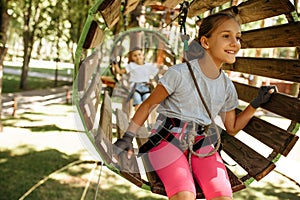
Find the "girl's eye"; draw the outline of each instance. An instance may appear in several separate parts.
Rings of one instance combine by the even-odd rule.
[[[229,36],[230,35],[226,34],[222,36],[225,38],[229,38]]]

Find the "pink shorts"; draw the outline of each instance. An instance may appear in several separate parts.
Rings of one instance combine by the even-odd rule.
[[[162,141],[159,145],[150,150],[149,155],[149,159],[153,167],[163,183],[168,197],[171,197],[177,193],[183,191],[190,191],[196,196],[196,190],[193,175],[201,188],[207,200],[217,197],[224,196],[232,197],[232,190],[225,166],[218,152],[211,156],[202,158],[194,156],[192,156],[192,166],[193,174],[191,173],[189,164],[185,154],[176,147],[168,142]],[[211,151],[212,147],[206,146],[197,151],[197,153],[205,153],[205,151]]]

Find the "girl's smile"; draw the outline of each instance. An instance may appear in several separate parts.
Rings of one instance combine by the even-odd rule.
[[[205,38],[204,41],[205,44],[204,47],[218,68],[222,68],[221,67],[223,63],[228,63],[230,64],[235,62],[235,55],[237,54],[241,47],[240,40],[241,34],[240,25],[233,19],[228,19],[221,24],[212,32],[211,36],[207,38],[208,37],[202,36]]]

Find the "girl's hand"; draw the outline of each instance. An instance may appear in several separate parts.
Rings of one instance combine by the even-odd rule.
[[[128,158],[129,160],[133,152],[133,146],[132,142],[134,137],[134,134],[128,131],[126,131],[123,137],[118,139],[114,144],[113,147],[113,154],[116,154],[114,155],[119,156],[120,153],[124,151],[128,151]]]
[[[272,94],[277,91],[276,88],[276,86],[261,86],[261,87],[256,98],[251,101],[250,104],[254,109],[255,107],[255,109],[259,107],[263,104],[267,102],[268,102],[271,97]]]

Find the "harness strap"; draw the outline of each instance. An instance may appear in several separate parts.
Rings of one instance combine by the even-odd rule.
[[[186,126],[190,126],[185,123],[183,123],[180,119],[174,118],[168,118],[168,116],[158,132],[150,136],[147,142],[142,145],[139,149],[138,157],[142,156],[143,153],[147,153],[148,152],[154,147],[160,144],[161,141],[164,140],[169,142],[180,149],[182,152],[183,150],[179,147],[182,145],[180,141],[173,135],[172,130],[174,128],[179,128],[183,125]],[[205,127],[199,126],[198,125],[197,131],[199,135],[203,133],[205,131]],[[194,147],[196,148],[200,148],[201,144]]]
[[[179,147],[180,143],[180,142],[167,128],[163,126],[161,130],[155,134],[149,137],[148,141],[142,145],[139,149],[139,151],[137,157],[143,156],[141,155],[148,152],[157,145],[159,145],[162,140],[165,140],[171,143],[177,147]]]
[[[146,94],[151,93],[150,91],[146,92],[141,92],[137,90],[134,91],[138,93],[142,96]]]

